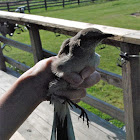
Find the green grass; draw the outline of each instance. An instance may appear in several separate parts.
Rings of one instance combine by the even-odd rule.
[[[123,123],[115,119],[114,119],[108,115],[104,113],[103,113],[97,109],[93,107],[92,107],[89,105],[81,101],[82,102],[78,103],[79,105],[85,108],[91,112],[95,114],[105,120],[111,123],[119,128],[121,128],[125,125]]]
[[[140,28],[140,17],[134,17],[129,14],[133,13],[138,12],[140,11],[140,4],[139,0],[115,0],[117,1],[103,2],[105,3],[96,2],[96,4],[92,3],[76,5],[67,6],[64,8],[60,7],[54,8],[48,8],[47,12],[44,9],[34,10],[31,11],[31,14],[33,14],[52,17],[65,19],[78,21],[96,24],[106,25],[111,26],[139,30]],[[121,109],[123,109],[123,95],[122,90],[106,83],[107,82],[100,81],[99,83],[92,87],[88,89],[87,90],[88,93],[115,106]],[[101,62],[99,66],[100,68],[119,74],[121,74],[121,68],[120,68],[116,66],[117,60],[119,56],[119,50],[114,47],[110,46],[106,46],[106,48],[104,49],[100,49],[100,47],[96,47],[96,52],[100,54],[101,56]],[[59,49],[61,44],[68,36],[62,35],[61,34],[58,38],[54,33],[46,31],[45,31],[40,31],[43,48],[54,52],[57,53]],[[12,48],[12,51],[6,52],[4,49],[4,54],[5,54],[21,62],[25,63],[30,66],[34,65],[33,61],[33,57],[30,53],[26,53],[15,48]],[[123,124],[113,119],[109,116],[80,101],[80,105],[84,106],[85,108],[94,113],[107,120],[119,127],[121,127]],[[15,34],[12,38],[18,41],[20,41],[27,44],[30,44],[29,34],[28,32],[24,32],[19,35]],[[11,48],[6,48],[9,49]]]
[[[107,2],[94,4],[90,3],[89,5],[83,6],[82,4],[78,6],[76,5],[78,4],[67,6],[63,9],[62,7],[59,7],[58,10],[54,9],[48,9],[48,11],[43,10],[45,9],[39,9],[36,13],[36,10],[32,11],[31,10],[32,14],[42,15],[43,16],[47,16],[65,19],[78,21],[91,23],[96,24],[107,25],[117,27],[132,29],[136,29],[139,30],[140,28],[140,24],[139,26],[140,20],[140,18],[135,18],[137,17],[130,16],[130,14],[136,12],[140,12],[140,1],[138,0],[115,0],[117,1],[113,1]]]

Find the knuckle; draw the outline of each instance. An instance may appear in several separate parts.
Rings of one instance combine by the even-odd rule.
[[[98,78],[100,81],[101,77],[100,73],[98,73],[98,74]]]
[[[100,81],[101,77],[100,73],[96,71],[95,70],[96,78],[96,83],[98,83]]]
[[[71,84],[75,85],[75,86],[79,85],[82,81],[81,77],[77,74],[75,73],[68,73],[70,74],[65,74],[63,78],[64,79]]]

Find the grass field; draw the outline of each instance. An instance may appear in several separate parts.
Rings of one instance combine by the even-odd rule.
[[[91,23],[96,24],[107,25],[117,27],[140,30],[140,17],[137,17],[131,16],[131,13],[140,12],[140,1],[138,0],[117,0],[115,1],[105,2],[101,1],[104,3],[99,2],[91,3],[84,5],[83,4],[79,5],[80,6],[76,5],[67,6],[64,8],[60,7],[54,8],[49,8],[48,11],[43,10],[45,9],[33,10],[31,12],[31,14],[60,18],[65,19],[78,21]],[[123,109],[123,97],[122,90],[111,85],[109,85],[105,82],[101,81],[98,84],[88,89],[87,90],[88,93],[115,106],[119,107],[117,108]],[[101,55],[101,62],[99,67],[105,70],[106,70],[119,74],[121,74],[121,68],[120,68],[116,66],[117,60],[119,56],[119,51],[117,48],[110,46],[106,46],[106,48],[102,50],[98,46],[95,51]],[[40,31],[43,48],[54,52],[57,53],[59,49],[61,44],[68,36],[62,35],[61,34],[58,38],[54,33],[44,31]],[[30,66],[34,65],[33,61],[33,57],[31,54],[27,53],[24,52],[14,48],[7,47],[5,51],[4,49],[4,54],[5,54],[21,62],[25,63]],[[80,105],[84,106],[87,109],[107,120],[119,127],[121,127],[123,124],[118,121],[114,120],[109,116],[104,114],[90,106],[80,101]],[[19,35],[15,34],[12,38],[27,44],[30,44],[29,34],[28,32],[24,32]]]

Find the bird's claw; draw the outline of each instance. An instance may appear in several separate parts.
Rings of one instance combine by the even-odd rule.
[[[78,118],[82,118],[83,117],[83,122],[84,122],[84,119],[86,117],[87,120],[87,125],[89,127],[89,119],[88,116],[85,110],[82,107],[76,104],[77,104],[70,100],[71,100],[63,96],[58,96],[59,99],[65,100],[62,102],[62,104],[68,103],[73,110],[73,106],[81,110],[81,113],[80,116]],[[50,99],[50,105],[52,103]],[[57,95],[54,95],[57,96]],[[74,105],[72,106],[72,105]]]
[[[89,119],[87,114],[85,110],[81,107],[75,103],[73,102],[69,99],[65,99],[65,103],[66,101],[73,109],[73,106],[71,105],[73,105],[77,108],[81,110],[81,113],[79,117],[77,118],[82,118],[83,116],[83,123],[84,121],[85,116],[87,120],[87,125],[89,128]]]

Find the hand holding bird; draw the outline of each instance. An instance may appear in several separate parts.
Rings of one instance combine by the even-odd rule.
[[[67,90],[72,91],[76,90],[76,88],[72,86],[61,77],[63,77],[71,73],[81,73],[82,70],[86,67],[92,67],[94,68],[98,66],[100,59],[99,55],[95,52],[95,47],[104,39],[113,35],[109,34],[105,34],[99,30],[93,28],[89,28],[80,31],[73,37],[64,41],[58,54],[58,59],[52,63],[52,71],[55,75],[56,77],[54,81],[50,82],[48,94],[51,98],[51,101],[54,105],[54,119],[52,131],[51,140],[75,140],[75,137],[72,124],[71,119],[69,108],[69,105],[74,104],[72,101],[62,97],[63,96],[57,96],[56,93],[61,92],[66,92],[68,95]],[[82,112],[80,116],[80,117],[85,114],[86,115],[84,111],[81,107],[78,108],[80,108]],[[86,116],[87,118],[87,125],[88,123],[88,117]],[[79,106],[75,104],[76,108],[77,107]]]

